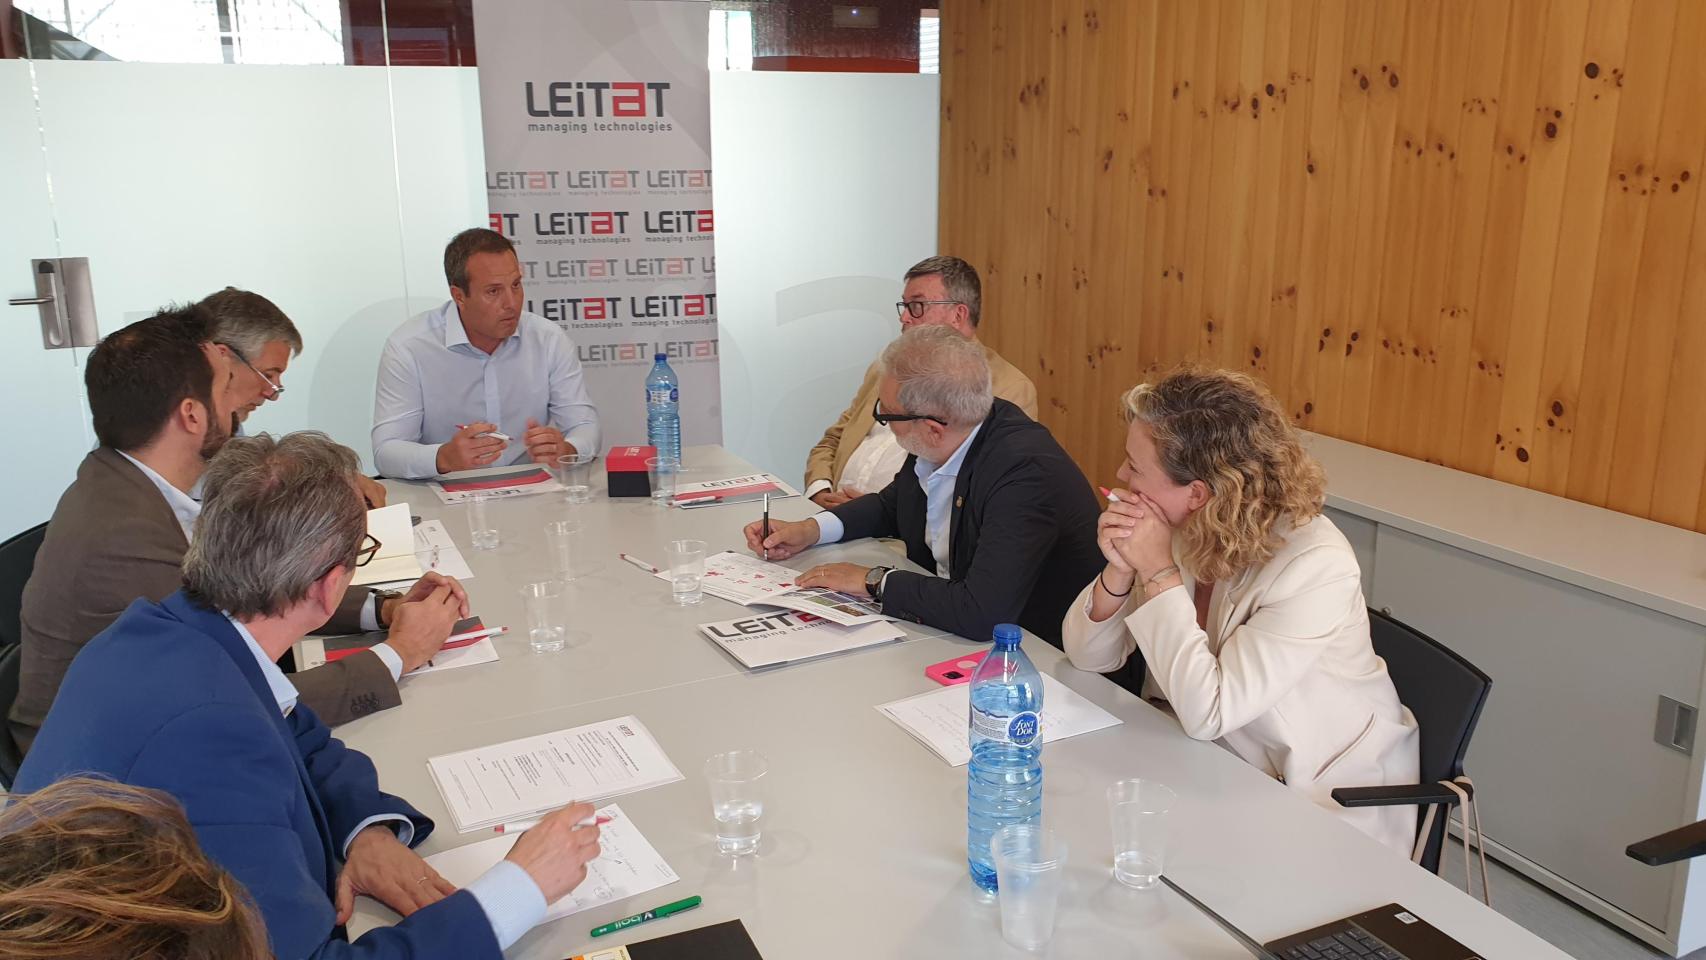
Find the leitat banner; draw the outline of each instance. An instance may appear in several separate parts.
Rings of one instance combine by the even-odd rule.
[[[529,310],[559,325],[574,342],[599,414],[605,446],[645,442],[645,378],[656,353],[665,353],[679,377],[683,444],[718,443],[721,436],[707,48],[707,4],[689,0],[475,0],[474,13],[491,227],[516,242]]]

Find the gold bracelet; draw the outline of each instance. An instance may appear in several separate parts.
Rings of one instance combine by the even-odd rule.
[[[1170,575],[1175,575],[1179,573],[1179,568],[1175,565],[1169,565],[1148,578],[1144,580],[1145,585],[1154,584],[1158,581]]]

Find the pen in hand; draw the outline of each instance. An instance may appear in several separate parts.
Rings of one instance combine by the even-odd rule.
[[[767,541],[770,534],[769,493],[763,494],[763,515],[761,544],[764,544],[763,553],[763,559],[768,560],[768,552]]]

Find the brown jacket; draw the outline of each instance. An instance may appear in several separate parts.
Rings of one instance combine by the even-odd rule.
[[[809,453],[805,478],[806,487],[819,480],[828,480],[834,488],[839,488],[847,462],[874,425],[872,411],[880,391],[880,364],[872,363],[853,401]],[[985,344],[984,349],[990,367],[993,395],[1017,405],[1031,419],[1037,418],[1037,395],[1033,382]]]
[[[27,751],[49,710],[70,663],[86,643],[103,630],[137,597],[160,602],[182,586],[180,565],[188,546],[176,516],[152,481],[118,452],[101,446],[88,454],[55,510],[22,597],[20,687],[9,715],[11,732],[21,749]],[[291,677],[304,702],[330,726],[400,704],[400,696],[387,668],[375,654],[365,652]],[[353,587],[326,629],[342,633],[359,632],[360,611],[370,591]]]

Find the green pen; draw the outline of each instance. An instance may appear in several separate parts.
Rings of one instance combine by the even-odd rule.
[[[593,929],[589,935],[597,937],[612,933],[643,922],[665,917],[700,906],[702,902],[701,896],[695,895],[685,899],[667,904]]]

